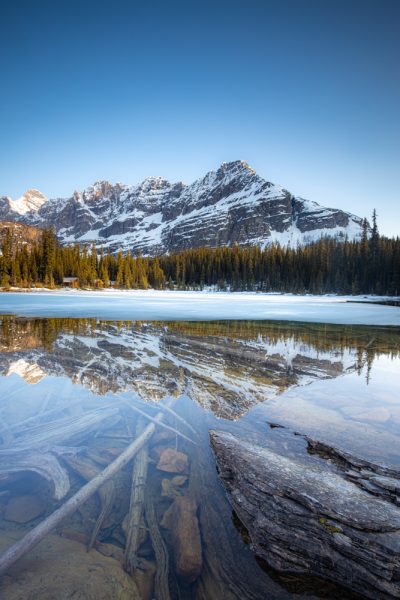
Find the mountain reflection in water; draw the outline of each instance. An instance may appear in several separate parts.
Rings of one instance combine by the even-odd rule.
[[[256,403],[268,400],[292,386],[303,385],[319,379],[330,379],[366,368],[367,377],[376,356],[382,354],[397,356],[399,352],[398,335],[391,330],[333,325],[307,325],[271,322],[233,321],[212,323],[119,322],[106,322],[93,319],[16,319],[12,317],[3,317],[0,322],[0,374],[5,375],[18,374],[33,385],[47,375],[66,376],[74,383],[83,385],[96,394],[134,391],[142,400],[155,401],[167,395],[178,396],[185,393],[205,409],[210,409],[216,416],[228,419],[237,419]]]

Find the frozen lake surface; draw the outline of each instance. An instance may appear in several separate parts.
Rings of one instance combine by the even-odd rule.
[[[365,297],[293,295],[283,294],[229,293],[141,290],[123,291],[110,290],[104,291],[67,291],[58,291],[23,293],[0,293],[0,314],[12,314],[23,316],[62,317],[60,316],[126,320],[183,320],[187,321],[230,320],[250,319],[255,320],[278,320],[323,323],[385,326],[400,326],[400,309],[397,307],[373,304]]]

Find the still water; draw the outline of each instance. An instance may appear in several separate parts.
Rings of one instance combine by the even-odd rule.
[[[0,321],[0,551],[4,551],[116,458],[166,403],[172,410],[163,409],[165,428],[159,427],[146,446],[149,460],[145,481],[145,499],[133,579],[122,568],[129,530],[132,478],[132,462],[117,473],[103,493],[96,494],[56,528],[43,542],[0,577],[0,596],[9,599],[98,598],[190,598],[199,599],[330,598],[347,597],[345,593],[322,581],[281,577],[262,566],[250,550],[248,538],[235,517],[218,478],[208,436],[209,429],[226,430],[308,464],[323,460],[307,453],[304,434],[373,461],[399,468],[400,464],[400,338],[396,328],[261,321],[171,322],[52,318],[19,318],[4,315]],[[99,530],[91,551],[86,551],[97,521]],[[183,513],[176,513],[179,502]]]

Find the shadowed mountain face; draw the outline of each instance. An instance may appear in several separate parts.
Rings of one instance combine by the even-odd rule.
[[[391,347],[381,330],[377,330],[371,345],[371,330],[316,325],[307,328],[300,325],[246,322],[184,323],[101,322],[96,320],[52,319],[17,320],[11,317],[2,317],[0,333],[0,375],[18,374],[29,383],[35,384],[47,375],[63,376],[88,388],[96,394],[133,392],[146,401],[160,400],[166,395],[178,396],[185,393],[217,416],[229,419],[237,419],[256,403],[271,399],[291,386],[304,385],[318,379],[330,379],[361,369],[365,363],[372,363],[375,353],[383,351],[391,352]]]
[[[159,177],[150,177],[135,187],[101,181],[67,198],[48,200],[36,190],[29,190],[20,200],[14,201],[7,197],[0,198],[0,218],[40,226],[54,226],[61,243],[95,241],[114,252],[119,249],[137,251],[149,255],[202,246],[216,247],[236,244],[265,246],[274,242],[296,245],[313,241],[323,236],[358,238],[361,234],[361,219],[342,210],[326,208],[316,203],[294,196],[288,191],[262,178],[243,160],[224,164],[216,171],[212,171],[189,186],[181,182],[173,183]]]

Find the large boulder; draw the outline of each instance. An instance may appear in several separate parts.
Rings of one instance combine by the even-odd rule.
[[[190,496],[177,496],[171,506],[164,515],[162,523],[163,527],[169,529],[173,549],[175,568],[176,572],[180,579],[189,584],[194,582],[200,575],[202,568],[202,555],[201,540],[198,519],[196,514],[197,510],[197,504]]]

